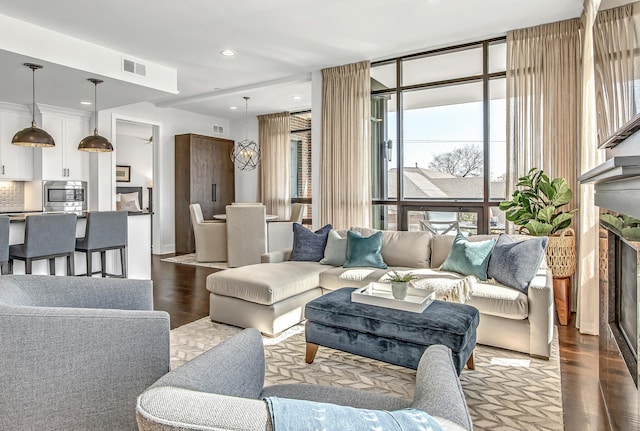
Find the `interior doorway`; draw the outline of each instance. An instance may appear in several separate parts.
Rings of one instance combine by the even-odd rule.
[[[159,125],[134,120],[117,118],[115,124],[115,140],[116,144],[115,153],[115,165],[122,168],[115,170],[126,173],[121,177],[116,177],[116,190],[120,187],[137,188],[141,189],[140,210],[151,212],[151,249],[153,254],[154,244],[160,244],[159,237],[160,230],[158,220],[158,196],[157,183],[154,179],[154,175],[156,163],[156,149],[159,136]]]

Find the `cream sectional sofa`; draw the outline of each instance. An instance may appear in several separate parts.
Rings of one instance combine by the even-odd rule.
[[[417,232],[383,231],[381,254],[389,269],[336,267],[313,262],[289,261],[290,249],[264,254],[261,263],[218,272],[208,276],[206,285],[210,293],[210,320],[242,327],[253,327],[268,335],[275,335],[304,320],[304,304],[328,292],[344,287],[361,287],[373,281],[379,281],[390,269],[410,270],[416,273],[437,271],[447,257],[455,236],[445,235],[433,235],[429,232]],[[527,353],[536,357],[549,358],[553,330],[553,296],[551,272],[544,261],[529,286],[527,294],[493,282],[480,282],[476,284],[468,304],[477,308],[481,313],[477,336],[478,343]],[[351,228],[367,236],[377,231],[364,228]],[[492,236],[481,235],[469,237],[470,241],[486,240]],[[454,273],[442,272],[444,277],[463,277]],[[526,236],[516,240],[526,240]]]

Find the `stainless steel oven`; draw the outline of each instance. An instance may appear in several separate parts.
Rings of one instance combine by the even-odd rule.
[[[45,181],[43,184],[43,212],[79,212],[87,210],[87,185],[85,181]]]

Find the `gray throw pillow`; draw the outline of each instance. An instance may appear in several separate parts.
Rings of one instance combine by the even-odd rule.
[[[290,259],[292,261],[311,261],[318,262],[323,258],[329,232],[332,228],[331,223],[314,232],[298,223],[293,223],[293,230],[294,234],[293,247]]]
[[[545,251],[548,241],[547,237],[536,237],[518,242],[514,241],[511,237],[506,234],[501,234],[498,238],[491,255],[489,262],[487,273],[489,277],[504,285],[518,290],[527,294],[529,284],[536,274],[545,256]]]

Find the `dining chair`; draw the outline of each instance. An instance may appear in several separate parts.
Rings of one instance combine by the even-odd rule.
[[[86,276],[91,277],[94,273],[92,269],[92,257],[94,252],[99,252],[101,259],[101,268],[100,272],[102,277],[111,276],[115,276],[123,278],[127,278],[127,259],[126,252],[128,228],[128,212],[123,210],[118,211],[103,211],[89,212],[87,215],[85,237],[76,239],[75,251],[86,253]],[[120,255],[121,271],[120,275],[107,274],[106,269],[106,251],[110,250],[118,250]]]
[[[305,205],[301,203],[293,203],[291,211],[291,215],[288,220],[280,221],[274,221],[267,223],[268,250],[269,252],[288,249],[292,248],[293,244],[293,224],[297,223],[301,224],[303,219]]]
[[[189,205],[190,214],[194,233],[196,262],[223,262],[227,260],[227,225],[224,221],[204,220],[203,213],[200,204],[197,203]]]
[[[266,253],[267,247],[266,207],[263,205],[226,205],[227,224],[227,259],[229,267],[236,267],[260,263],[262,254]]]

